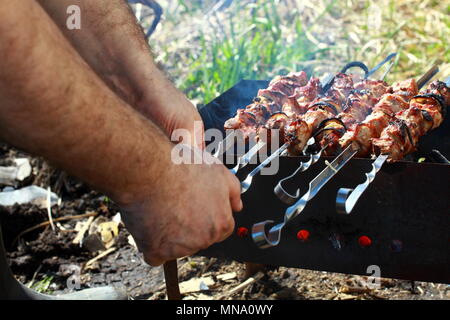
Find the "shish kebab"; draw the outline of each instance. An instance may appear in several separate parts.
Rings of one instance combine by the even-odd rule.
[[[289,122],[286,118],[277,120],[276,126],[269,122],[261,129],[270,131],[274,128],[281,129],[282,137],[286,143],[276,151],[259,166],[248,175],[242,183],[242,192],[247,191],[250,186],[253,177],[258,171],[286,149],[292,154],[299,154],[305,147],[317,131],[324,132],[338,130],[342,127],[335,128],[337,122],[344,127],[349,126],[358,121],[362,121],[365,117],[388,89],[388,85],[383,81],[365,79],[354,84],[350,76],[339,75],[338,80],[338,85],[334,88],[332,87],[325,98],[312,103],[307,112],[300,116],[298,116]],[[363,91],[357,88],[365,88]]]
[[[238,130],[243,133],[244,139],[248,140],[251,135],[255,135],[265,123],[271,123],[275,128],[281,120],[282,123],[290,118],[295,118],[307,112],[311,103],[317,103],[321,100],[327,100],[323,97],[316,99],[321,92],[328,96],[329,91],[336,95],[341,96],[345,93],[338,91],[346,89],[339,87],[342,81],[335,80],[343,75],[345,84],[345,75],[342,74],[350,68],[356,66],[361,67],[365,72],[367,77],[375,72],[396,55],[395,53],[390,55],[369,72],[365,65],[359,62],[353,62],[348,64],[342,69],[341,73],[332,78],[322,87],[318,78],[312,78],[307,82],[306,75],[304,72],[292,73],[287,76],[279,76],[270,82],[269,88],[259,91],[258,96],[251,105],[239,110],[234,118],[229,119],[224,126],[225,130],[231,129]],[[238,158],[237,166],[231,170],[234,174],[248,163],[266,143],[266,141],[259,141],[243,156]],[[221,145],[216,153],[217,157],[221,151]],[[226,141],[233,135],[229,135],[224,141]],[[258,140],[261,135],[257,135]]]
[[[336,117],[325,121],[325,127],[314,134],[317,143],[321,148],[319,152],[310,156],[310,160],[301,164],[293,174],[279,181],[274,190],[279,199],[287,204],[293,204],[299,197],[300,190],[297,189],[296,195],[290,194],[282,185],[286,180],[290,179],[300,171],[305,171],[313,164],[318,161],[322,153],[329,155],[336,155],[343,150],[355,139],[359,139],[364,146],[360,148],[358,155],[366,155],[366,152],[371,148],[366,145],[371,142],[367,137],[367,132],[372,132],[373,137],[381,133],[383,121],[388,115],[392,115],[401,110],[408,107],[408,103],[409,99],[418,93],[417,85],[414,79],[410,79],[394,83],[392,87],[386,87],[380,86],[376,88],[380,97],[375,105],[366,104],[360,100],[355,100],[355,97],[350,96],[346,109]]]
[[[332,163],[328,165],[325,169],[310,182],[308,191],[293,205],[286,209],[283,222],[277,224],[272,227],[266,233],[266,226],[273,224],[274,222],[270,220],[261,222],[256,224],[252,227],[252,237],[255,243],[261,248],[266,248],[276,246],[280,240],[282,230],[287,223],[297,216],[303,211],[307,204],[336,173],[358,152],[359,148],[356,143],[351,143],[340,155],[336,157]],[[422,77],[417,83],[419,88],[429,81],[437,72],[438,68],[433,68]]]
[[[308,134],[313,136],[320,149],[318,152],[312,152],[308,161],[301,162],[298,168],[290,175],[285,178],[280,180],[273,190],[280,200],[287,204],[293,204],[299,197],[300,190],[298,188],[296,195],[292,195],[283,187],[283,183],[297,175],[299,172],[303,172],[318,161],[324,151],[334,147],[332,141],[350,131],[376,110],[382,105],[389,101],[395,91],[382,80],[361,82],[356,84],[354,90],[348,97],[343,108],[343,111],[336,116],[324,120],[315,131],[309,130]],[[305,132],[300,132],[296,135],[305,134]]]
[[[361,156],[367,156],[371,148],[371,137],[379,137],[383,128],[387,125],[390,118],[400,111],[409,107],[409,100],[418,93],[417,82],[413,79],[407,79],[393,84],[380,99],[378,103],[367,113],[365,119],[358,115],[354,116],[344,113],[339,115],[340,121],[334,121],[332,126],[327,130],[318,131],[315,136],[321,149],[316,155],[312,155],[305,167],[300,166],[293,174],[279,181],[274,191],[280,200],[287,204],[292,204],[299,199],[299,189],[295,195],[291,194],[282,187],[282,183],[296,175],[297,172],[306,168],[313,163],[317,161],[323,151],[326,154],[335,156],[354,142],[359,146],[356,155]],[[436,71],[435,68],[430,71]]]
[[[258,133],[264,132],[263,137],[271,137],[271,132],[275,129],[279,130],[280,136],[280,142],[284,144],[250,173],[247,176],[241,183],[241,193],[246,192],[250,187],[254,176],[263,168],[275,158],[282,154],[287,148],[291,154],[298,154],[304,150],[306,145],[314,143],[314,138],[313,133],[320,129],[322,131],[334,130],[333,123],[338,121],[349,126],[354,123],[362,120],[370,111],[373,106],[378,102],[380,98],[388,89],[388,85],[383,81],[377,80],[363,79],[354,83],[351,75],[347,75],[339,72],[335,77],[329,89],[324,96],[319,97],[304,107],[305,111],[301,114],[292,114],[290,118],[285,114],[278,114],[268,120],[265,125],[259,128]],[[366,71],[366,79],[368,74],[372,74],[384,64],[396,55],[392,54],[371,71]],[[264,142],[269,146],[270,142],[268,138]],[[341,116],[343,121],[335,117]]]
[[[300,114],[304,112],[306,106],[317,97],[321,90],[320,81],[316,78],[312,78],[308,81],[306,73],[302,71],[297,73],[291,73],[286,76],[279,76],[271,81],[268,88],[260,90],[257,96],[250,105],[243,109],[238,110],[236,116],[226,121],[224,125],[225,130],[233,130],[240,133],[244,141],[248,141],[252,138],[257,137],[258,128],[265,124],[271,118],[278,117],[279,114],[286,114],[292,115],[297,113]],[[231,169],[232,173],[236,174],[238,170],[248,164],[251,160],[265,144],[259,140],[246,154],[238,158],[237,165]],[[226,145],[230,137],[234,138],[233,133],[224,140]],[[229,145],[224,147],[228,149]]]
[[[365,114],[386,90],[388,85],[381,81],[376,81],[367,79],[359,80],[356,84],[356,88],[365,87],[365,91],[355,90],[352,75],[347,75],[342,73],[338,73],[333,80],[330,86],[324,85],[328,89],[324,95],[317,98],[310,103],[303,104],[303,112],[290,114],[290,117],[284,113],[276,114],[269,119],[266,124],[258,129],[258,133],[265,132],[262,136],[267,138],[262,142],[266,145],[271,145],[269,138],[274,128],[280,131],[280,141],[285,143],[253,170],[248,175],[241,183],[241,193],[246,192],[250,187],[254,176],[260,172],[265,166],[283,153],[290,147],[290,153],[297,153],[304,149],[305,144],[311,144],[315,141],[311,134],[313,132],[325,122],[323,120],[333,118],[339,112],[343,112],[343,105],[347,100],[349,96],[353,96],[352,105],[344,112],[349,115],[348,119],[356,116]],[[354,66],[359,66],[365,71],[366,77],[376,71],[384,64],[396,55],[392,54],[370,71],[368,71],[367,67],[359,62],[353,62],[347,65],[343,70],[347,69]],[[301,133],[304,141],[297,139],[296,128],[302,128]],[[362,113],[360,112],[362,100],[367,106]],[[328,125],[322,130],[331,130],[332,128]],[[293,132],[286,133],[286,128],[290,128]]]
[[[412,98],[408,109],[403,110],[398,112],[395,116],[382,131],[378,138],[375,137],[371,138],[373,153],[379,155],[372,165],[372,171],[366,174],[366,181],[358,185],[355,189],[341,188],[337,191],[336,206],[338,213],[345,214],[350,214],[360,197],[375,178],[382,166],[386,161],[390,162],[401,160],[404,156],[416,151],[420,137],[441,125],[446,114],[447,109],[450,104],[450,79],[445,83],[439,81],[435,81],[430,84],[426,91]]]

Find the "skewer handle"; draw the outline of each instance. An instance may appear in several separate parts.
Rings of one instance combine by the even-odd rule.
[[[356,154],[357,150],[355,146],[351,144],[320,173],[310,182],[308,191],[293,205],[287,208],[285,212],[283,222],[277,224],[271,228],[266,233],[266,227],[274,223],[270,220],[261,222],[252,226],[252,236],[253,240],[257,246],[263,249],[275,246],[279,243],[281,236],[282,229],[293,219],[303,211],[309,201],[314,198],[321,189],[333,176],[339,172],[352,157]]]
[[[259,173],[263,168],[271,162],[277,157],[278,157],[288,148],[289,144],[287,143],[286,143],[283,145],[272,154],[268,157],[259,165],[253,170],[249,173],[249,176],[253,176],[252,177]]]
[[[364,183],[360,184],[354,189],[344,188],[339,188],[336,199],[336,209],[339,214],[350,214],[361,196],[375,178],[382,166],[389,157],[386,155],[379,155],[376,160],[372,164],[372,170],[368,173],[366,173],[366,180]]]
[[[317,153],[310,155],[308,161],[301,162],[297,169],[290,175],[280,180],[274,189],[275,194],[282,202],[286,204],[291,205],[297,201],[300,195],[300,191],[298,188],[295,195],[291,194],[283,187],[283,183],[293,178],[300,172],[305,172],[314,164],[319,160],[322,154],[326,147],[324,147]]]
[[[367,79],[373,74],[378,71],[381,67],[389,61],[393,59],[397,54],[398,53],[391,53],[382,61],[367,73],[366,72],[365,79]],[[390,70],[386,71],[389,72],[389,71]],[[384,76],[383,77],[384,79]]]
[[[426,72],[417,82],[417,85],[419,89],[421,88],[429,81],[439,72],[439,68],[438,65],[434,65],[431,69]]]
[[[249,173],[245,179],[241,182],[241,194],[245,193],[250,187],[251,186],[253,177],[256,175],[265,167],[272,161],[277,157],[279,157],[288,147],[289,145],[290,144],[286,143],[283,145],[267,158],[259,165]]]
[[[230,172],[236,175],[238,171],[250,163],[251,159],[257,154],[260,149],[266,145],[265,143],[259,142],[253,146],[247,153],[240,157],[238,157],[236,166],[234,168],[230,169]]]

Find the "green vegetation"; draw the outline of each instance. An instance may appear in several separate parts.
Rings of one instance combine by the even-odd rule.
[[[441,77],[450,75],[450,51],[448,40],[450,36],[450,6],[443,1],[395,0],[365,1],[349,0],[345,1],[325,0],[253,0],[232,1],[230,7],[211,14],[211,9],[216,0],[193,1],[159,1],[165,10],[164,20],[150,41],[158,61],[172,77],[178,87],[185,91],[188,97],[199,103],[207,103],[242,79],[269,79],[275,75],[304,69],[320,77],[325,72],[334,71],[350,60],[362,60],[371,67],[391,52],[400,52],[396,63],[387,80],[392,81],[405,77],[418,76],[440,59]]]
[[[36,292],[44,294],[50,294],[53,292],[49,288],[53,279],[53,276],[44,275],[42,279],[41,280],[36,282],[32,282],[28,285],[30,288],[35,290]]]

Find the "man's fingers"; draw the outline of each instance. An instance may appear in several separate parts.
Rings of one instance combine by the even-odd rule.
[[[231,207],[234,212],[238,212],[242,210],[243,208],[243,204],[241,198],[241,186],[239,180],[232,174],[227,170],[227,174],[229,178],[230,182],[230,199]]]
[[[224,226],[223,224],[221,232],[215,242],[220,242],[225,240],[226,239],[233,233],[235,225],[235,222],[232,214],[231,213],[225,221],[224,222]]]

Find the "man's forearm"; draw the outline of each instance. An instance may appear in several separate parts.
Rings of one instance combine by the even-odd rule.
[[[151,105],[184,104],[186,99],[165,77],[161,71],[156,67],[151,56],[151,52],[143,33],[126,1],[122,0],[38,0],[43,7],[55,21],[75,48],[85,60],[108,85],[128,103],[150,118],[154,116]],[[69,30],[66,26],[68,6],[75,4],[80,5],[81,11],[81,30]]]
[[[161,167],[170,163],[170,152],[171,144],[159,129],[113,94],[79,56],[38,4],[32,0],[2,2],[0,6],[0,78],[0,138],[25,150],[46,157],[57,165],[78,176],[120,202],[126,202],[129,195],[141,188],[140,184],[143,180],[156,182],[161,172]]]

